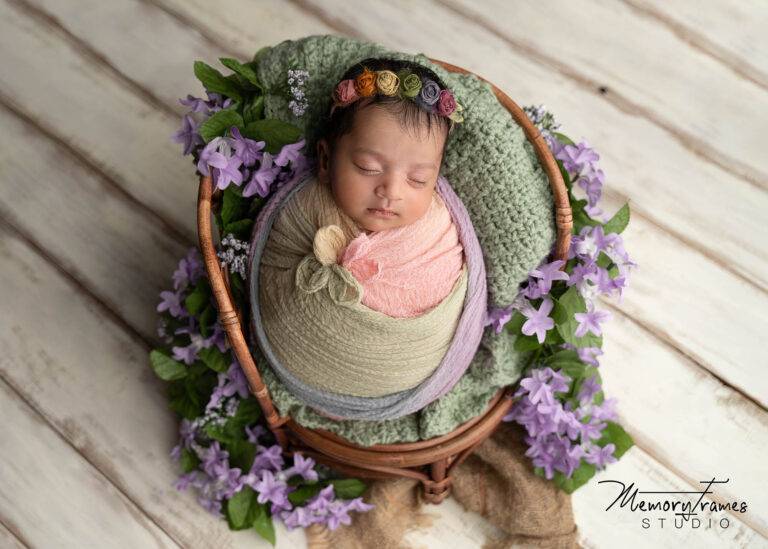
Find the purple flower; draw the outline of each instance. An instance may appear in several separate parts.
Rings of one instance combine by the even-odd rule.
[[[196,501],[204,508],[211,513],[220,518],[224,518],[224,516],[221,512],[222,504],[220,501],[204,498],[200,498]]]
[[[206,111],[209,106],[207,102],[201,98],[197,98],[189,94],[188,95],[186,100],[179,98],[179,102],[183,105],[191,107],[189,113],[197,113]]]
[[[293,475],[300,475],[305,481],[318,481],[318,473],[314,470],[315,462],[312,458],[306,458],[302,455],[296,452],[293,457],[294,462],[293,466],[286,471],[286,475],[290,476]]]
[[[546,336],[546,332],[554,327],[554,320],[548,316],[553,307],[554,303],[549,297],[545,297],[540,306],[539,310],[535,310],[532,305],[521,311],[528,319],[523,325],[521,330],[523,334],[528,335],[536,333],[539,343],[543,343]]]
[[[290,531],[297,527],[305,527],[309,526],[315,522],[319,522],[315,518],[311,511],[308,510],[304,507],[296,507],[293,511],[282,514],[281,517],[285,525],[288,529]]]
[[[530,271],[530,276],[541,279],[538,282],[539,290],[542,295],[547,293],[551,290],[552,282],[556,280],[564,280],[566,281],[570,278],[568,274],[559,269],[566,263],[562,260],[556,260],[552,262],[541,266],[537,269]]]
[[[186,311],[182,308],[181,297],[179,292],[164,291],[159,294],[162,299],[161,303],[157,307],[157,312],[168,310],[173,317],[180,318],[186,315]]]
[[[210,168],[217,168],[219,169],[226,168],[229,164],[227,156],[218,150],[220,147],[229,153],[229,146],[225,140],[220,137],[216,137],[209,142],[201,151],[197,166],[198,171],[204,176],[208,176],[210,172]]]
[[[595,374],[589,378],[585,380],[579,393],[577,399],[583,404],[591,401],[594,395],[598,393],[601,389],[600,385],[597,381],[598,376],[599,375]]]
[[[583,139],[578,145],[566,145],[558,152],[557,159],[562,161],[565,169],[570,173],[578,173],[587,165],[598,160],[599,156],[588,144],[586,140]]]
[[[274,445],[268,448],[259,447],[259,452],[254,460],[251,470],[255,472],[260,471],[265,468],[270,468],[276,471],[280,471],[284,465],[284,461],[282,455],[282,449],[280,445]]]
[[[606,427],[607,423],[580,423],[581,427],[581,433],[582,441],[586,441],[596,439],[602,438],[602,430]]]
[[[551,371],[549,368],[531,370],[529,376],[521,380],[520,385],[521,388],[518,393],[523,390],[528,393],[528,400],[533,404],[537,404],[538,402],[553,403],[553,394],[552,387],[546,382],[550,379]]]
[[[566,284],[567,286],[571,286],[580,282],[598,269],[595,260],[592,258],[588,258],[585,262],[576,264]]]
[[[262,425],[256,424],[252,427],[247,426],[244,428],[248,442],[258,444],[260,435],[261,437],[266,433],[266,429]]]
[[[576,338],[584,336],[589,331],[593,333],[597,336],[601,336],[601,330],[600,323],[608,321],[612,318],[612,314],[607,311],[594,311],[594,305],[591,301],[587,301],[588,313],[575,313],[574,318],[580,323],[573,334]]]
[[[188,473],[181,475],[172,485],[176,486],[178,491],[182,491],[186,489],[189,485],[193,485],[199,472],[200,471],[195,470]]]
[[[613,443],[609,443],[605,447],[601,448],[597,445],[593,445],[593,452],[585,456],[585,460],[589,463],[593,464],[598,468],[602,468],[607,464],[618,460],[612,455],[616,448]]]
[[[261,477],[259,481],[253,485],[254,490],[259,492],[257,499],[258,503],[266,503],[267,501],[280,505],[287,503],[287,485],[284,481],[276,480],[274,476],[273,472],[265,469],[261,473]]]
[[[184,143],[183,154],[184,155],[190,154],[194,149],[196,145],[201,145],[205,143],[198,130],[198,127],[192,117],[188,114],[183,116],[182,128],[173,134],[170,138],[172,142],[180,143]]]
[[[214,388],[209,402],[206,407],[206,411],[216,406],[221,398],[227,398],[233,396],[236,392],[242,400],[248,397],[248,384],[244,373],[238,362],[236,361],[229,366],[227,373],[218,373],[218,386]]]
[[[242,159],[237,156],[232,156],[227,159],[226,166],[219,168],[217,172],[217,176],[216,189],[225,190],[231,182],[237,186],[241,186],[243,181],[243,175],[240,170],[240,166],[242,165]]]
[[[235,152],[234,156],[240,158],[243,164],[248,167],[253,166],[257,160],[261,160],[263,154],[261,151],[265,146],[265,141],[255,141],[251,139],[243,138],[240,131],[236,126],[232,126],[230,132],[233,139],[232,147],[234,148]]]
[[[277,175],[281,170],[280,166],[273,167],[273,160],[271,155],[265,151],[259,169],[253,173],[250,182],[244,187],[242,192],[243,196],[247,198],[256,194],[260,196],[265,197],[269,194],[271,185]]]
[[[306,140],[302,139],[294,144],[288,144],[283,146],[278,154],[274,159],[274,164],[282,167],[287,166],[289,162],[294,162],[298,161],[299,157],[304,156],[298,151],[305,146]]]
[[[204,266],[198,255],[198,251],[195,247],[191,247],[188,252],[186,258],[182,258],[179,263],[178,268],[173,272],[174,290],[185,290],[189,284],[194,284],[204,272]]]
[[[211,477],[217,477],[222,470],[229,470],[228,461],[229,453],[221,448],[218,440],[214,440],[211,446],[198,454],[202,461],[202,469]]]
[[[504,325],[510,320],[512,313],[512,305],[505,309],[501,308],[495,308],[487,313],[484,325],[485,326],[492,324],[496,333],[500,333],[502,330]]]

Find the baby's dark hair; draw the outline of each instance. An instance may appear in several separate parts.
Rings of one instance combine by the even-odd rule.
[[[358,111],[372,105],[379,105],[398,117],[404,129],[412,129],[417,131],[426,126],[428,136],[434,131],[445,129],[446,136],[441,155],[441,169],[452,123],[448,117],[424,110],[412,100],[402,98],[396,95],[390,96],[379,93],[362,98],[345,107],[336,108],[329,117],[324,120],[320,128],[319,139],[325,139],[328,143],[330,150],[333,150],[341,137],[352,131],[354,117]],[[432,79],[442,90],[447,88],[443,81],[430,69],[418,63],[402,60],[382,58],[367,58],[355,64],[346,71],[340,81],[357,78],[366,68],[373,72],[384,70],[389,70],[396,74],[403,69],[415,74],[421,79]]]

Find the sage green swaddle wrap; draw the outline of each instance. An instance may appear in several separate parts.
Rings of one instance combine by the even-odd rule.
[[[324,194],[314,182],[305,186],[288,201],[275,219],[261,259],[259,274],[259,294],[263,327],[278,360],[288,372],[304,383],[325,391],[362,397],[378,397],[413,388],[429,377],[440,364],[451,343],[463,309],[467,288],[467,272],[466,265],[450,293],[437,305],[422,315],[410,318],[394,318],[361,304],[362,287],[349,271],[336,262],[337,253],[358,230],[350,219],[334,206],[329,192]]]

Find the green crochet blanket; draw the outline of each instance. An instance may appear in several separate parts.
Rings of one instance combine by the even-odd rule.
[[[532,147],[512,117],[497,100],[490,87],[473,76],[450,73],[423,56],[394,52],[381,45],[332,35],[318,35],[281,43],[259,53],[257,77],[268,88],[277,88],[284,82],[287,64],[294,59],[296,67],[309,71],[310,76],[304,86],[309,107],[301,117],[294,116],[285,97],[269,94],[265,96],[265,117],[283,120],[301,128],[307,140],[306,154],[314,157],[320,120],[326,116],[331,106],[331,92],[349,66],[368,57],[387,57],[415,61],[431,68],[446,84],[464,108],[464,122],[456,125],[447,147],[443,173],[468,210],[483,252],[487,275],[489,307],[509,306],[518,293],[519,286],[550,251],[555,240],[554,199],[547,177]],[[467,372],[447,394],[414,414],[387,421],[337,421],[317,414],[299,401],[281,385],[256,346],[252,351],[274,403],[282,414],[289,414],[302,425],[327,429],[361,445],[415,441],[442,435],[482,412],[498,389],[517,381],[529,353],[513,350],[511,337],[504,331],[498,335],[489,325],[485,330],[481,344]]]

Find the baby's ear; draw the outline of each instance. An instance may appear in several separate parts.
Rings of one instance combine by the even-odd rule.
[[[318,172],[318,178],[321,183],[329,184],[330,178],[330,152],[328,143],[326,139],[320,139],[317,144]]]

